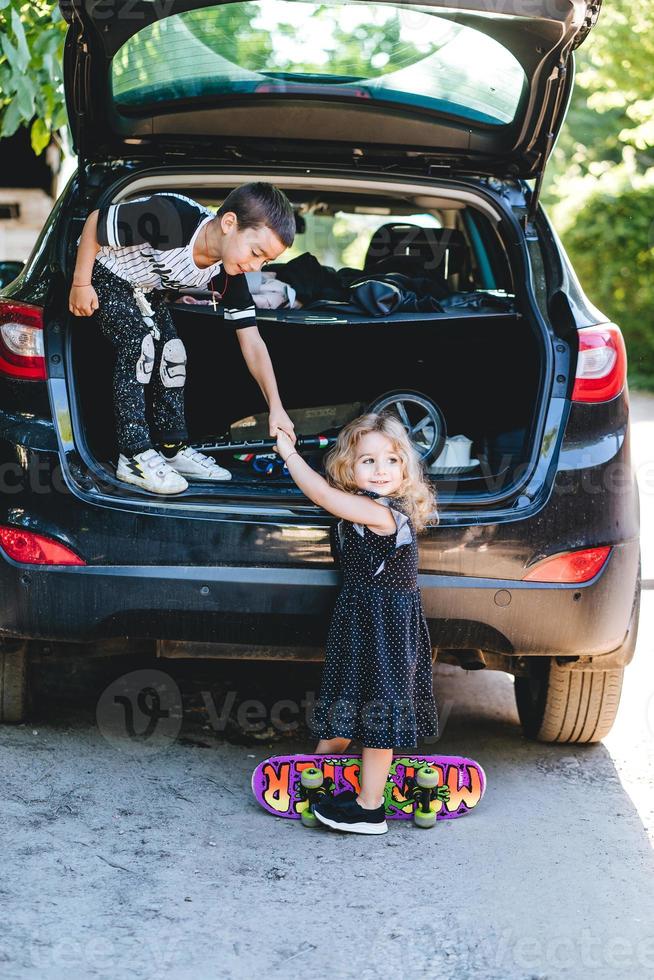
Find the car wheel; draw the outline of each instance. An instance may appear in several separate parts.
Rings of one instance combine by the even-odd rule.
[[[554,743],[597,743],[609,733],[617,715],[625,667],[591,671],[565,669],[549,658],[537,658],[528,664],[528,676],[515,678],[515,695],[519,717],[526,735],[539,741]],[[637,638],[640,607],[641,585],[639,568],[628,632],[620,652],[624,663],[628,663],[633,655]]]
[[[27,643],[20,641],[0,640],[0,723],[17,723],[24,720],[27,709]]]
[[[623,667],[601,671],[583,671],[567,670],[557,665],[555,661],[540,660],[530,665],[529,676],[515,678],[515,694],[519,716],[526,735],[541,742],[576,743],[592,743],[600,741],[610,730],[617,715],[624,671]]]

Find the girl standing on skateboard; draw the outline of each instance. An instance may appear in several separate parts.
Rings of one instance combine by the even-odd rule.
[[[354,737],[363,743],[360,794],[348,791],[315,803],[314,812],[319,821],[334,829],[365,834],[381,834],[388,831],[383,804],[384,790],[395,747],[415,748],[418,737],[437,736],[438,724],[432,685],[431,645],[417,584],[418,554],[416,537],[436,510],[435,500],[414,447],[399,420],[387,415],[367,414],[345,425],[326,460],[326,480],[304,461],[286,433],[278,429],[276,447],[295,483],[309,499],[340,519],[334,547],[344,575],[329,631],[323,675],[312,726],[319,739],[316,754],[343,754]]]

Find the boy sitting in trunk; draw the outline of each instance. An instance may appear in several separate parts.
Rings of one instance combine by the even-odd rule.
[[[69,302],[70,311],[78,317],[96,314],[101,329],[116,351],[112,392],[119,454],[117,478],[159,494],[179,493],[188,487],[187,478],[214,481],[231,480],[231,474],[209,457],[188,447],[184,405],[186,351],[178,336],[162,290],[207,286],[224,305],[224,325],[236,330],[242,354],[269,407],[270,436],[282,429],[294,439],[293,424],[282,406],[269,353],[257,327],[254,306],[245,275],[278,258],[294,241],[295,221],[292,206],[282,191],[266,183],[250,183],[231,191],[216,215],[179,193],[163,193],[95,210],[88,217],[81,236]],[[153,432],[146,421],[145,385],[151,388]]]

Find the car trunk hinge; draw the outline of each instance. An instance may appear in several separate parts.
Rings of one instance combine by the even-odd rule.
[[[583,25],[578,32],[573,43],[573,50],[578,48],[586,39],[591,30],[594,28],[599,18],[602,0],[590,0],[587,5],[586,13]]]
[[[558,76],[556,89],[552,103],[552,108],[546,129],[545,142],[542,153],[542,164],[536,176],[534,187],[531,194],[527,211],[524,220],[525,231],[529,231],[536,214],[543,182],[546,164],[556,136],[556,123],[566,88],[568,52],[557,65]]]
[[[90,85],[90,73],[91,59],[83,21],[76,6],[73,4],[73,21],[77,22],[76,53],[72,97],[74,116],[73,125],[78,157],[78,176],[80,196],[84,198],[86,190],[86,176],[87,158],[85,150],[86,138],[85,130],[86,110],[89,103]]]

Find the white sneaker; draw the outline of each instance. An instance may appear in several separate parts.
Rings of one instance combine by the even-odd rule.
[[[214,459],[190,447],[186,447],[167,461],[177,472],[192,479],[215,481],[230,481],[233,475],[227,470],[217,464]]]
[[[120,453],[116,474],[118,479],[158,494],[174,494],[182,492],[188,488],[188,482],[154,449],[150,449],[129,458]]]

